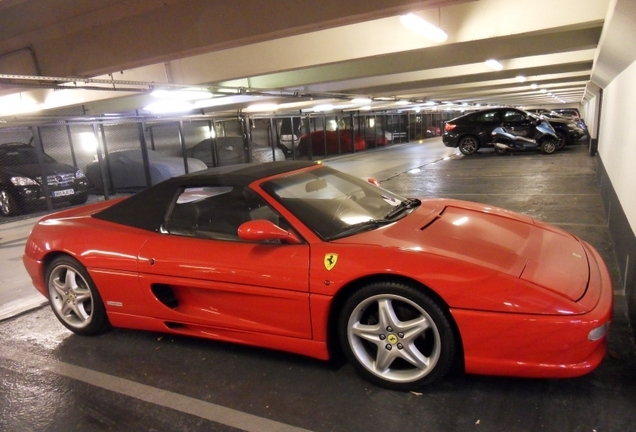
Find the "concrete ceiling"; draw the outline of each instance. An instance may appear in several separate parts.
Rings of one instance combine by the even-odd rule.
[[[141,110],[157,99],[149,94],[152,89],[176,89],[194,85],[212,90],[213,99],[197,102],[198,112],[235,109],[257,112],[256,103],[275,102],[278,110],[311,110],[317,104],[331,104],[338,110],[359,110],[361,106],[351,102],[353,97],[373,99],[365,104],[373,110],[416,109],[441,109],[453,106],[496,104],[526,106],[552,106],[581,103],[592,74],[599,43],[611,0],[544,0],[522,1],[500,0],[231,0],[62,0],[0,0],[0,120],[6,124],[26,118],[63,112],[60,108],[79,107],[83,115],[94,116],[108,113]],[[446,42],[434,42],[403,26],[398,16],[411,11],[448,33]],[[485,65],[487,59],[497,59],[504,67],[498,72]]]

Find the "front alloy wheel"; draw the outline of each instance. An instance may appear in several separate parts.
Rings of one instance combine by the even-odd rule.
[[[344,305],[340,319],[339,332],[340,340],[345,354],[349,360],[364,377],[378,385],[395,390],[413,390],[443,377],[449,370],[452,365],[456,350],[456,344],[450,322],[437,303],[420,291],[406,285],[394,283],[380,283],[367,286],[356,293]]]
[[[3,189],[0,192],[0,211],[3,216],[10,216],[14,215],[18,212],[18,208],[17,204],[15,200],[7,190]]]
[[[556,141],[551,139],[546,139],[542,144],[541,149],[543,153],[548,154],[553,154],[557,149],[557,143]]]
[[[110,326],[102,300],[95,286],[85,268],[73,258],[66,256],[55,258],[48,267],[47,278],[48,293],[52,309],[59,321],[70,330],[77,334],[84,335],[93,335],[101,333]]]
[[[475,137],[471,136],[467,136],[462,138],[459,142],[458,146],[461,153],[465,155],[471,155],[477,152],[479,148],[479,142]]]

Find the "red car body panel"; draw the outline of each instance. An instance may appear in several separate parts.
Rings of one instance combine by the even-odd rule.
[[[353,148],[351,141],[351,130],[342,130],[338,132],[332,131],[326,131],[326,154],[335,154],[352,152]],[[312,155],[325,155],[325,131],[315,131],[311,133]],[[301,155],[308,155],[308,149],[307,136],[305,133],[301,138],[298,149]],[[361,137],[356,135],[354,140],[355,146],[355,151],[366,150],[366,141]],[[340,146],[339,148],[338,137],[340,137]]]
[[[323,359],[329,358],[328,339],[334,299],[365,281],[389,278],[411,281],[440,299],[447,307],[456,324],[463,349],[466,371],[471,373],[536,377],[568,377],[586,374],[600,364],[606,349],[606,338],[588,341],[590,331],[610,322],[614,295],[607,269],[595,249],[566,232],[523,215],[475,203],[438,199],[424,200],[418,208],[399,221],[374,230],[328,242],[322,240],[292,214],[260,188],[263,178],[250,186],[283,215],[304,241],[300,244],[280,245],[212,240],[175,236],[130,227],[90,217],[93,213],[114,203],[110,202],[69,210],[43,218],[35,227],[25,249],[24,264],[37,289],[47,297],[44,269],[52,254],[67,253],[82,262],[98,287],[113,326],[180,334],[278,349]],[[173,289],[178,305],[170,309],[153,290],[165,284]],[[329,269],[324,260],[336,253],[336,264]]]

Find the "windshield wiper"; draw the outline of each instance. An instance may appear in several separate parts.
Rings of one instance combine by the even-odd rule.
[[[417,207],[421,204],[421,200],[414,198],[410,198],[404,200],[390,211],[385,217],[385,219],[390,219],[409,209]]]
[[[383,219],[381,220],[372,219],[351,225],[343,231],[327,239],[332,240],[351,235],[361,232],[369,230],[374,229],[379,226],[391,223],[395,222],[394,221]]]

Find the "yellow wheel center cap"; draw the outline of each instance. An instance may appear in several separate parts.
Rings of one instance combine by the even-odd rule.
[[[398,341],[398,337],[394,334],[389,334],[387,337],[387,341],[391,344],[396,344]]]

